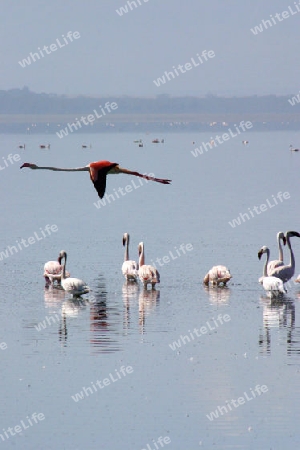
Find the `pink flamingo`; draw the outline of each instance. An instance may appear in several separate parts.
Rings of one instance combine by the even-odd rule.
[[[150,284],[152,285],[152,289],[155,289],[155,285],[156,283],[160,283],[160,275],[156,268],[150,265],[145,265],[144,247],[144,243],[142,242],[138,244],[139,260],[139,277],[144,286],[145,289],[147,289],[147,285]]]
[[[56,282],[57,280],[57,284],[61,285],[61,277],[63,269],[63,267],[61,264],[63,258],[67,261],[67,255],[66,253],[63,249],[59,254],[57,261],[48,261],[44,266],[44,276],[46,284],[46,286],[53,285],[55,280]],[[68,277],[71,275],[67,272],[66,275]]]
[[[106,161],[99,161],[97,162],[92,162],[85,166],[77,168],[65,168],[47,167],[37,166],[36,164],[28,163],[24,163],[20,168],[28,167],[34,170],[40,169],[44,170],[61,171],[71,172],[80,171],[88,171],[90,175],[90,178],[94,185],[99,197],[102,198],[104,197],[106,186],[106,176],[109,174],[117,174],[122,173],[137,176],[149,180],[155,181],[164,184],[170,184],[172,180],[166,179],[161,179],[153,177],[133,171],[120,167],[119,164]]]

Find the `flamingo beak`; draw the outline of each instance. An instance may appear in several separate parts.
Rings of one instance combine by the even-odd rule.
[[[284,236],[283,235],[282,240],[284,245],[286,245],[286,237]]]
[[[263,252],[261,249],[258,253],[258,256],[259,260],[260,260],[263,253]]]

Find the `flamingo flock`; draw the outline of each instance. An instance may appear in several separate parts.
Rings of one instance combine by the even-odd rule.
[[[259,281],[267,292],[272,296],[276,296],[281,295],[288,291],[283,284],[287,282],[294,276],[295,270],[295,257],[291,245],[290,237],[300,237],[300,233],[293,231],[289,231],[284,235],[283,231],[277,234],[277,239],[279,250],[279,259],[269,262],[270,255],[270,251],[268,247],[264,246],[258,251],[258,257],[260,260],[264,253],[267,255],[263,270],[263,276],[259,280]],[[290,260],[289,264],[284,264],[283,257],[283,252],[281,244],[281,241],[288,246],[290,254]],[[296,282],[300,282],[300,274],[295,281]]]
[[[262,255],[266,253],[266,259],[263,270],[263,275],[259,280],[266,291],[272,295],[280,295],[285,293],[286,289],[284,283],[288,282],[294,275],[295,271],[295,259],[290,240],[293,237],[300,237],[300,233],[293,231],[289,231],[285,234],[282,232],[277,233],[277,241],[279,252],[278,260],[269,261],[270,257],[270,251],[268,247],[264,246],[258,251],[258,258],[261,259]],[[170,184],[172,180],[168,179],[158,178],[120,167],[118,163],[102,160],[103,161],[92,162],[83,167],[73,168],[66,168],[38,166],[32,163],[24,163],[20,168],[29,168],[33,170],[44,170],[74,172],[81,171],[85,171],[89,172],[90,178],[100,198],[103,198],[106,188],[106,183],[107,175],[112,174],[124,174],[136,176],[163,184]],[[125,249],[124,261],[122,265],[122,272],[127,282],[132,282],[136,283],[139,279],[146,290],[149,284],[154,290],[156,284],[160,283],[160,275],[156,268],[150,265],[145,265],[145,256],[144,243],[140,242],[138,246],[139,263],[129,259],[129,233],[123,233],[123,245]],[[77,278],[71,278],[69,273],[66,270],[67,255],[65,251],[60,251],[57,261],[50,261],[44,265],[44,275],[46,286],[57,284],[62,286],[63,289],[76,297],[91,291],[85,282]],[[212,267],[203,279],[203,284],[207,286],[226,286],[232,277],[229,269],[223,265],[218,265]],[[283,253],[281,242],[289,248],[290,256],[290,260],[289,264],[284,264]],[[295,281],[300,283],[300,274]]]

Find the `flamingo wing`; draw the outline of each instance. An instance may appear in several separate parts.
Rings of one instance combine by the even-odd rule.
[[[119,165],[116,163],[112,163],[108,161],[100,161],[98,162],[94,162],[89,164],[90,174],[90,178],[94,185],[99,197],[102,198],[104,197],[106,186],[106,177],[109,171]]]

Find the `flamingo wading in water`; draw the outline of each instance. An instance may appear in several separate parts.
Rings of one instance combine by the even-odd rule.
[[[259,280],[259,281],[263,286],[265,290],[271,296],[275,295],[276,296],[283,294],[287,291],[286,290],[281,279],[274,276],[268,276],[268,272],[267,271],[270,253],[270,251],[268,247],[264,246],[259,250],[258,254],[258,258],[261,259],[262,256],[265,252],[267,256],[264,266],[263,271],[263,275]]]
[[[291,237],[300,237],[299,233],[295,231],[288,231],[285,235],[287,245],[288,245],[290,252],[290,263],[287,265],[285,265],[275,268],[273,272],[272,271],[272,276],[279,278],[285,283],[290,280],[293,276],[295,272],[295,259],[290,240]]]
[[[136,282],[138,277],[138,268],[139,268],[138,264],[134,261],[129,259],[129,234],[124,232],[123,237],[123,246],[125,246],[125,250],[124,261],[122,267],[122,272],[127,281],[132,281]]]
[[[104,197],[106,186],[106,178],[108,174],[117,174],[122,173],[137,176],[149,180],[155,181],[164,184],[170,184],[171,180],[167,179],[163,179],[157,178],[126,169],[119,166],[119,164],[106,161],[100,161],[96,162],[93,162],[83,167],[75,168],[67,168],[47,167],[37,166],[36,164],[28,163],[24,163],[20,168],[28,167],[34,170],[41,170],[64,171],[69,172],[84,171],[88,171],[90,175],[90,178],[94,185],[99,197],[102,198]]]
[[[152,285],[152,289],[155,289],[155,285],[156,283],[160,283],[160,275],[156,268],[150,265],[145,265],[144,244],[143,242],[140,242],[138,246],[139,258],[139,277],[144,286],[145,289],[147,289],[147,285],[150,284]]]
[[[219,286],[222,282],[225,287],[227,285],[226,284],[232,277],[229,270],[226,266],[220,265],[217,266],[213,266],[210,270],[205,276],[203,280],[203,284],[207,285],[211,284],[215,286]]]
[[[64,261],[61,277],[61,284],[64,290],[68,292],[74,296],[72,297],[79,297],[84,294],[89,293],[90,289],[85,282],[80,279],[76,278],[67,278],[66,275],[66,260]]]
[[[57,261],[48,261],[44,266],[44,276],[46,284],[46,286],[53,285],[55,280],[60,286],[61,280],[61,276],[63,268],[61,264],[62,260],[62,259],[67,260],[67,255],[66,253],[63,249],[59,254]],[[66,277],[70,277],[70,276],[69,272],[66,272]]]

